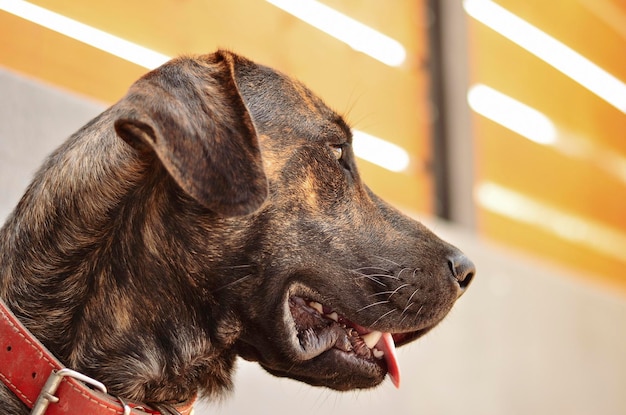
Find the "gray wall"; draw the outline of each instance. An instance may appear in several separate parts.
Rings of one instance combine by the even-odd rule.
[[[70,135],[105,108],[104,105],[93,102],[32,81],[18,76],[0,67],[0,223],[3,223],[44,158]]]
[[[412,345],[399,349],[404,385],[396,391],[388,381],[376,390],[342,394],[310,387],[294,381],[273,378],[253,364],[242,362],[236,376],[234,394],[223,402],[199,405],[198,414],[240,414],[249,412],[270,415],[343,414],[378,415],[382,413],[467,415],[560,414],[626,414],[626,298],[589,284],[577,275],[504,250],[450,225],[428,221],[435,231],[461,248],[476,262],[478,269],[477,279],[446,320],[430,334]],[[46,87],[0,69],[0,220],[4,219],[16,203],[38,165],[52,149],[102,109],[102,105]]]

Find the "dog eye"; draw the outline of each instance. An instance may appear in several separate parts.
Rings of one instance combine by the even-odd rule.
[[[343,145],[331,145],[331,148],[336,159],[336,160],[341,161],[343,157],[343,154],[344,150]]]

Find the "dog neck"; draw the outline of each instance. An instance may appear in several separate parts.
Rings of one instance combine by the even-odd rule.
[[[106,387],[99,382],[79,373],[66,368],[26,329],[6,306],[4,302],[0,301],[0,337],[4,340],[0,351],[0,380],[35,414],[43,414],[88,413],[92,415],[116,413],[129,414],[159,414],[162,412],[152,409],[146,405],[131,403],[107,394]],[[195,398],[189,401],[173,406],[172,409],[181,415],[191,415]]]
[[[232,319],[221,319],[228,327],[229,338],[219,338],[209,329],[214,318],[210,292],[191,279],[192,272],[204,258],[191,256],[193,242],[171,236],[185,234],[172,216],[191,217],[179,190],[159,165],[137,155],[136,151],[116,137],[112,131],[97,138],[106,141],[110,152],[86,161],[73,152],[91,155],[89,139],[71,141],[53,155],[37,177],[0,233],[0,268],[4,272],[0,281],[0,296],[34,335],[65,364],[104,382],[115,393],[142,402],[171,402],[177,399],[187,400],[198,394],[217,394],[231,385],[230,375],[235,359],[235,352],[228,350],[236,339],[240,324]],[[84,129],[98,129],[103,119],[109,116],[106,112]],[[168,301],[173,296],[186,301]],[[208,375],[216,372],[225,374],[221,377]],[[152,282],[139,284],[139,278]],[[93,176],[86,179],[81,171]]]

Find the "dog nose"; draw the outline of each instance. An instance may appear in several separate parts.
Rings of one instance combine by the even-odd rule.
[[[467,257],[463,254],[457,254],[456,256],[452,256],[448,258],[448,264],[452,273],[454,277],[458,282],[460,287],[463,291],[468,287],[472,280],[476,272],[475,264]]]

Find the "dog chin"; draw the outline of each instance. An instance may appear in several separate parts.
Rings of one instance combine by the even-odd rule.
[[[374,362],[336,349],[331,349],[311,360],[293,363],[287,369],[270,367],[261,362],[261,366],[272,375],[280,377],[285,377],[301,381],[313,386],[319,386],[341,391],[372,388],[382,383],[388,371],[383,363]]]

